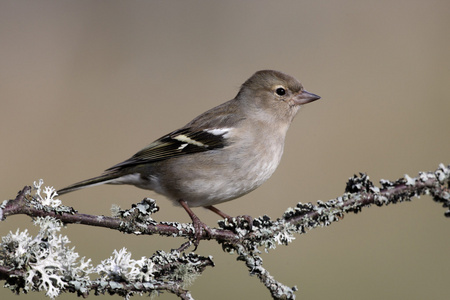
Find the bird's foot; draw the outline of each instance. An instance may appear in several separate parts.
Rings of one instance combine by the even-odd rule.
[[[195,246],[194,251],[196,250],[199,244],[199,243],[203,236],[203,229],[210,238],[213,234],[211,229],[196,216],[187,203],[183,200],[179,200],[180,205],[184,208],[191,218],[194,229],[194,242],[193,240],[194,246]]]
[[[242,224],[242,222],[246,222],[248,224],[248,228],[251,232],[253,226],[253,222],[254,218],[249,215],[243,215],[241,216],[237,216],[236,218],[238,222],[238,224]]]
[[[194,251],[196,250],[198,245],[199,245],[200,240],[203,236],[203,229],[210,238],[213,234],[210,228],[204,223],[195,215],[191,216],[191,217],[193,224],[195,237],[193,242],[195,247]]]

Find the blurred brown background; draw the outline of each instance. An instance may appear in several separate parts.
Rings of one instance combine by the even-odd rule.
[[[450,1],[257,1],[10,1],[0,0],[0,109],[1,200],[13,198],[18,190],[42,177],[48,185],[60,188],[76,181],[98,175],[105,169],[127,158],[158,137],[186,123],[201,112],[234,97],[241,83],[257,70],[269,68],[283,71],[300,79],[307,90],[322,96],[322,100],[304,107],[290,129],[282,163],[273,177],[258,190],[240,199],[218,206],[229,214],[269,215],[275,218],[299,201],[328,200],[342,194],[347,178],[358,172],[367,172],[375,182],[382,178],[394,180],[406,174],[416,176],[418,171],[435,170],[439,163],[450,164],[449,118],[450,104]],[[450,221],[443,216],[444,210],[427,196],[411,202],[382,208],[373,207],[324,229],[318,229],[301,236],[288,247],[280,247],[264,256],[266,268],[282,283],[299,286],[298,299],[324,299],[332,295],[334,299],[448,299]],[[269,294],[256,277],[249,277],[245,265],[226,253],[215,242],[201,242],[199,254],[214,256],[216,267],[208,269],[190,288],[195,299],[270,299]],[[65,231],[81,256],[93,257],[95,264],[110,256],[113,250],[127,247],[136,259],[179,246],[184,240],[151,236],[129,236],[110,230],[70,225]],[[64,195],[63,202],[84,213],[109,215],[111,204],[116,203],[125,208],[147,196],[157,198],[161,211],[154,217],[159,221],[191,221],[182,209],[174,207],[161,196],[131,187],[103,186]],[[0,223],[1,236],[17,228],[35,231],[28,217],[14,216]],[[218,217],[202,209],[196,209],[198,215],[211,226],[215,226]],[[14,297],[10,290],[0,289],[1,300]],[[44,294],[31,293],[25,299],[44,299]],[[173,295],[165,294],[159,299],[176,299]],[[65,294],[59,299],[74,299],[74,295]]]

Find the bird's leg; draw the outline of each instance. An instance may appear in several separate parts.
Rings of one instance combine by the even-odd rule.
[[[212,211],[217,214],[223,218],[229,220],[227,221],[232,221],[232,217],[213,206],[206,206],[206,208]],[[241,218],[248,222],[250,229],[252,228],[253,220],[253,219],[251,216],[247,215],[241,215],[243,216],[238,216],[237,219]]]
[[[190,208],[186,201],[182,200],[179,200],[180,205],[182,206],[189,215],[193,223],[194,228],[195,232],[195,237],[194,244],[196,249],[198,245],[201,237],[202,237],[202,230],[205,230],[209,236],[212,236],[212,232],[210,228],[198,218]]]
[[[222,218],[227,219],[231,221],[232,219],[233,218],[229,215],[225,213],[213,206],[208,206],[204,207],[206,208],[217,214],[222,217]]]

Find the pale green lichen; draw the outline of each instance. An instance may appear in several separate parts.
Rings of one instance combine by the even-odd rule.
[[[127,248],[122,248],[120,251],[114,250],[111,257],[101,262],[96,268],[96,272],[101,276],[101,280],[122,282],[149,281],[154,277],[152,275],[153,271],[153,263],[143,256],[140,260],[135,260],[131,258],[131,253],[127,252]]]
[[[43,192],[41,188],[44,182],[41,178],[38,182],[34,182],[35,195],[35,199],[41,202],[43,204],[41,205],[49,206],[53,208],[58,208],[61,204],[61,200],[55,198],[57,195],[56,190],[52,187],[45,186],[43,190]],[[41,194],[43,193],[44,195]]]
[[[35,225],[40,226],[38,234],[34,237],[29,234],[27,230],[21,232],[17,229],[16,233],[10,232],[7,236],[3,237],[0,246],[0,265],[7,266],[12,270],[24,271],[25,286],[18,286],[14,284],[9,284],[9,288],[17,292],[22,288],[25,291],[40,291],[45,290],[47,296],[54,298],[60,294],[65,288],[68,282],[74,280],[78,281],[81,289],[90,282],[88,275],[94,271],[89,260],[80,259],[78,254],[73,249],[66,246],[71,242],[67,237],[57,233],[61,230],[62,226],[61,222],[50,217],[41,218],[37,217],[34,221]]]

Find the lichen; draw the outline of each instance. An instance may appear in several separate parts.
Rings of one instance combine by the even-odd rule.
[[[90,259],[86,260],[84,257],[80,259],[79,254],[67,246],[70,242],[67,236],[58,234],[62,227],[62,223],[54,218],[48,217],[43,218],[37,217],[34,222],[35,225],[40,227],[38,234],[34,237],[29,234],[27,230],[22,231],[11,232],[3,238],[0,247],[0,265],[7,266],[12,270],[24,271],[24,282],[11,280],[6,284],[9,288],[17,293],[22,289],[26,292],[31,291],[38,291],[45,290],[47,296],[54,298],[60,294],[65,288],[68,282],[75,280],[79,282],[78,288],[81,290],[90,282],[89,275],[93,270]]]

